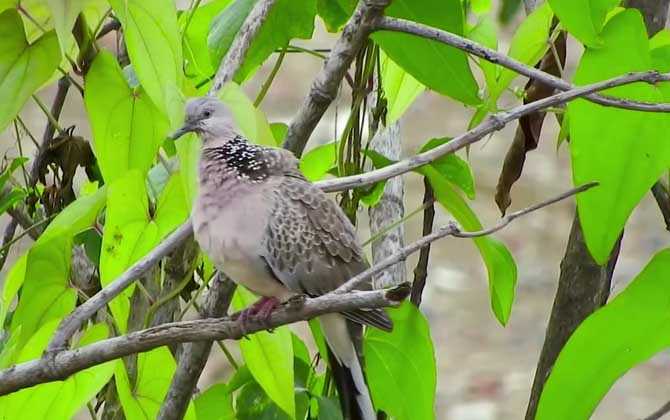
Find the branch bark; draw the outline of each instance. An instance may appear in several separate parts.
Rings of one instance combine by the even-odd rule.
[[[333,47],[322,69],[314,80],[308,94],[296,115],[290,123],[286,139],[283,146],[287,149],[292,151],[296,156],[300,156],[311,134],[329,106],[336,97],[339,86],[354,58],[374,28],[374,22],[383,12],[391,0],[361,0],[349,21],[344,28],[342,34]]]
[[[419,307],[422,300],[422,294],[425,287],[428,271],[428,265],[430,253],[430,244],[429,244],[420,249],[419,259],[414,270],[414,279],[412,284],[411,301],[415,306]],[[422,235],[425,236],[431,233],[433,229],[435,211],[434,204],[434,195],[432,187],[427,178],[424,178],[424,190],[423,205],[426,206],[423,213],[423,220]]]

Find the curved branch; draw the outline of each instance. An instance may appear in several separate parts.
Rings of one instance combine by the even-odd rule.
[[[381,17],[377,20],[375,30],[387,30],[415,35],[443,43],[507,68],[527,77],[538,80],[559,90],[567,91],[577,87],[557,77],[533,67],[528,66],[510,57],[460,36],[435,28],[406,20],[389,17]],[[601,105],[648,112],[670,112],[670,103],[649,103],[592,94],[582,96],[588,100]]]

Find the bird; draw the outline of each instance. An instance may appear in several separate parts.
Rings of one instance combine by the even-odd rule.
[[[245,316],[268,317],[277,306],[298,295],[314,297],[328,293],[369,267],[357,238],[355,228],[339,206],[319,188],[305,178],[299,169],[297,158],[288,150],[253,144],[240,134],[230,109],[213,96],[191,98],[186,102],[184,125],[170,136],[175,139],[194,131],[202,142],[198,167],[198,191],[192,211],[194,235],[201,248],[210,258],[216,267],[234,281],[260,296],[260,300],[243,312]],[[344,418],[350,420],[373,420],[377,418],[366,380],[362,350],[363,325],[391,331],[394,325],[384,309],[362,309],[345,312],[321,315],[319,319],[327,344],[329,361],[337,389]],[[358,289],[371,289],[371,283],[366,283]]]

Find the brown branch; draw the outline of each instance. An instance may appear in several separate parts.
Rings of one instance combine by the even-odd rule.
[[[420,249],[419,259],[414,270],[414,279],[412,284],[412,288],[410,300],[415,306],[419,307],[421,303],[423,290],[424,290],[428,273],[428,266],[430,251],[430,244],[429,244]],[[424,189],[423,206],[424,204],[422,235],[425,236],[431,233],[433,229],[435,211],[434,204],[434,195],[433,190],[428,179],[424,177]]]
[[[261,0],[256,3],[242,25],[225,56],[221,62],[208,95],[216,95],[225,83],[233,79],[234,76],[241,66],[245,57],[249,47],[263,24],[276,0]]]
[[[457,35],[428,26],[406,20],[389,17],[380,17],[376,23],[376,30],[387,30],[411,34],[441,42],[456,48],[512,70],[520,74],[540,81],[559,90],[565,91],[574,89],[575,86],[557,77],[530,66],[524,64],[503,54]],[[588,100],[601,105],[648,112],[670,112],[670,103],[649,103],[592,94],[582,96]]]
[[[666,226],[666,230],[670,231],[670,195],[668,191],[661,181],[657,181],[652,187],[651,191],[657,203],[657,205],[663,217]]]
[[[349,21],[344,28],[341,36],[332,48],[323,68],[316,77],[313,82],[308,95],[303,102],[298,112],[290,123],[286,139],[283,147],[292,151],[296,156],[300,156],[311,134],[329,106],[336,97],[341,82],[345,76],[348,68],[374,27],[374,22],[383,12],[391,0],[361,0]]]
[[[178,343],[232,339],[237,340],[248,334],[315,317],[327,313],[346,311],[363,308],[374,308],[394,305],[405,298],[410,289],[406,284],[390,290],[360,291],[343,294],[332,293],[316,298],[294,299],[273,313],[267,321],[249,320],[243,325],[241,321],[228,318],[205,319],[164,324],[121,336],[111,338],[72,350],[61,351],[51,357],[47,357],[22,363],[0,371],[0,396],[28,387],[47,382],[62,380],[75,373],[90,367],[118,358],[132,354],[148,351],[157,347]]]
[[[657,410],[648,416],[641,420],[657,420],[661,418],[668,413],[670,413],[670,401],[668,402],[667,402]]]

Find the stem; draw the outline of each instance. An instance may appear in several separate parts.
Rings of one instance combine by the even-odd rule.
[[[286,45],[281,51],[268,77],[263,84],[254,102],[254,106],[258,107],[264,98],[268,91],[274,79],[280,68],[286,54],[287,48]]]
[[[42,101],[35,93],[31,96],[48,119],[50,124],[54,126],[59,133],[63,133],[63,130],[58,121],[51,113],[50,111]]]

